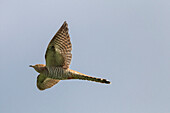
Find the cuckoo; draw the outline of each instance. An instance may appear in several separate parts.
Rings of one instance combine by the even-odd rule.
[[[71,62],[72,56],[71,49],[72,51],[72,45],[70,39],[70,37],[68,31],[68,25],[65,20],[65,22],[63,24],[54,36],[50,42],[47,48],[45,56],[46,64],[47,65],[42,64],[30,65],[30,67],[33,67],[39,74],[37,78],[37,86],[39,90],[46,90],[44,89],[50,88],[56,84],[61,80],[77,79],[84,80],[92,81],[101,83],[110,84],[110,80],[109,82],[108,80],[94,77],[84,74],[81,73],[70,69],[69,66]]]

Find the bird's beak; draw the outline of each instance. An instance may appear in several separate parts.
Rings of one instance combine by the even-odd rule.
[[[29,67],[33,67],[33,65],[29,65]]]

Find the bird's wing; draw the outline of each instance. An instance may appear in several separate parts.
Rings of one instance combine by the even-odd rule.
[[[39,90],[44,90],[48,88],[50,88],[59,82],[61,80],[58,80],[46,77],[45,75],[39,74],[37,78],[37,86]]]
[[[72,46],[69,35],[68,30],[68,25],[65,21],[58,31],[50,42],[47,48],[45,56],[46,61],[46,65],[49,66],[60,66],[64,68],[69,68],[69,66],[71,62],[72,56],[71,52],[72,48]]]

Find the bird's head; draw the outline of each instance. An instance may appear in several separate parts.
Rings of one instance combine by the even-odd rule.
[[[33,67],[36,71],[40,73],[44,71],[45,67],[45,65],[43,64],[38,64],[34,65],[29,65],[29,67]]]

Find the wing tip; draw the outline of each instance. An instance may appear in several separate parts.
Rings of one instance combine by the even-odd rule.
[[[67,22],[68,21],[64,21],[63,25],[68,25]]]
[[[58,31],[58,32],[62,30],[63,29],[66,31],[68,31],[68,25],[66,21],[64,21],[64,22]]]

